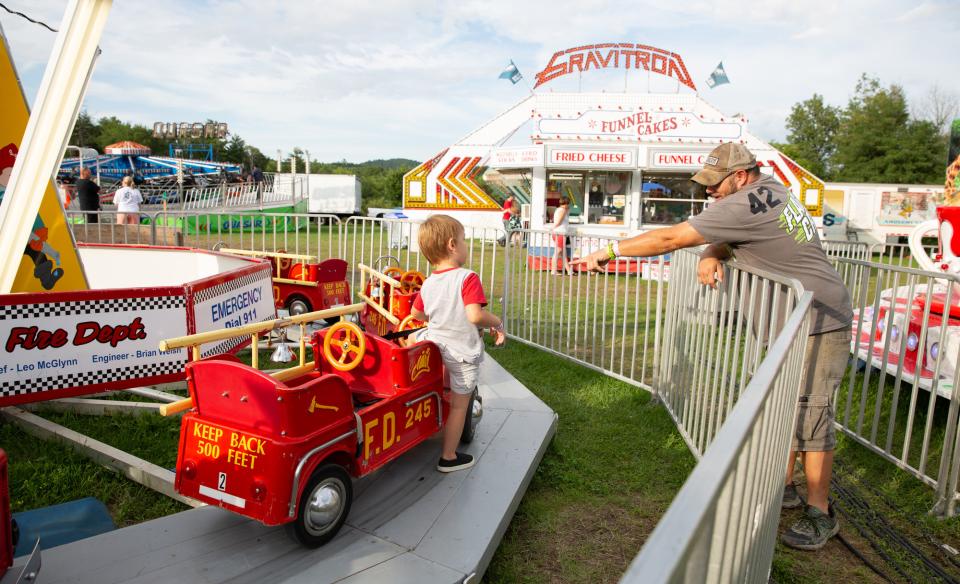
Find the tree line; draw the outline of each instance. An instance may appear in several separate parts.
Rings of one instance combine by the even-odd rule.
[[[402,179],[404,174],[418,165],[417,161],[405,159],[378,159],[360,163],[351,163],[344,160],[337,162],[321,162],[311,161],[311,172],[322,174],[351,174],[359,177],[362,187],[362,202],[364,207],[389,207],[400,206],[402,199]],[[150,148],[154,155],[168,156],[171,139],[154,137],[152,129],[142,125],[124,122],[113,116],[106,116],[95,120],[85,112],[79,113],[69,144],[76,146],[94,148],[102,154],[108,145],[127,140],[139,143]],[[223,138],[178,138],[176,143],[184,146],[191,144],[207,144],[212,146],[215,161],[239,164],[248,172],[255,166],[272,173],[277,170],[277,161],[246,141],[236,133],[229,133]],[[305,172],[306,164],[305,151],[297,146],[282,161],[282,171],[290,172],[291,162],[295,158],[297,172]]]
[[[943,184],[947,162],[950,122],[958,114],[958,97],[935,86],[911,107],[902,86],[894,84],[885,86],[877,79],[864,74],[857,81],[853,94],[845,106],[829,105],[819,93],[794,105],[786,121],[787,135],[786,142],[772,144],[823,180],[844,182]]]

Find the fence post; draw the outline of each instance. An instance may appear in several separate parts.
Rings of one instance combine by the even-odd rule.
[[[511,275],[512,268],[511,239],[512,231],[505,231],[505,239],[504,266],[503,291],[501,302],[502,320],[507,331],[511,330],[507,326],[509,301],[508,297],[510,293],[512,280]],[[497,242],[495,240],[494,245],[494,249],[496,249]]]
[[[960,465],[960,458],[957,458],[957,442],[960,438],[957,434],[958,426],[958,411],[960,411],[960,391],[958,391],[958,380],[960,380],[960,366],[954,373],[950,397],[950,405],[948,413],[940,465],[937,479],[936,490],[937,500],[930,513],[935,516],[941,518],[951,517],[955,512],[955,499],[958,465]],[[935,387],[931,387],[931,400],[937,399]]]

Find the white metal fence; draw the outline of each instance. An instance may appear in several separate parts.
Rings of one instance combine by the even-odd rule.
[[[505,326],[512,338],[527,343],[645,389],[652,391],[654,360],[659,340],[657,333],[665,299],[665,282],[670,262],[664,257],[648,259],[625,258],[608,267],[609,275],[600,276],[574,271],[572,275],[553,275],[563,267],[558,264],[559,254],[555,236],[548,231],[521,231],[522,239],[505,248],[506,268],[504,279]],[[574,249],[585,251],[605,247],[609,240],[603,238],[571,236],[564,241],[564,252],[568,254]]]
[[[807,340],[808,315],[813,296],[807,291],[798,298],[785,323],[734,406],[718,429],[711,443],[621,581],[625,583],[660,582],[767,582],[775,546],[780,513],[785,471],[792,437],[804,352]],[[692,405],[701,412],[709,412],[712,408],[704,407],[709,401],[700,399],[700,407],[696,408],[697,390],[691,389]],[[713,408],[720,409],[719,399]]]
[[[226,208],[260,208],[264,206],[295,205],[308,197],[306,176],[268,173],[263,182],[234,182],[218,181],[213,178],[201,185],[179,187],[175,184],[163,185],[141,185],[137,187],[144,199],[140,210],[145,213],[160,211],[169,211],[220,210]],[[101,202],[107,218],[111,216],[110,212],[115,210],[111,200],[115,190],[101,192]],[[70,211],[79,211],[79,200],[74,197],[68,207]]]
[[[960,381],[960,333],[959,310],[950,308],[960,299],[960,278],[891,264],[839,258],[835,264],[850,293],[855,313],[852,344],[853,359],[835,399],[837,426],[850,437],[933,487],[938,497],[933,512],[951,517],[956,511],[958,475],[960,471],[960,446],[957,432],[960,395],[955,389]]]
[[[701,457],[723,424],[782,332],[787,318],[793,314],[803,290],[799,282],[785,277],[739,266],[735,262],[726,266],[724,281],[714,289],[698,283],[696,272],[699,256],[689,249],[674,253],[670,284],[664,313],[662,341],[658,352],[659,364],[655,390],[664,403],[695,456]],[[792,431],[788,424],[783,428],[787,433]],[[800,385],[797,376],[795,390]]]
[[[837,259],[851,259],[876,262],[901,267],[911,267],[916,268],[920,265],[913,260],[908,243],[884,243],[874,244],[841,240],[823,240],[823,246],[828,256]],[[924,240],[924,248],[931,257],[937,250],[938,246],[933,238]]]

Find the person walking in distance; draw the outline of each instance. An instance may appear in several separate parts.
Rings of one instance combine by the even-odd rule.
[[[565,196],[561,196],[559,200],[559,206],[554,210],[553,222],[553,226],[551,230],[555,251],[555,256],[551,272],[554,275],[560,275],[563,271],[572,276],[573,270],[567,260],[567,254],[566,249],[569,241],[568,232],[570,199]]]
[[[130,224],[135,225],[139,223],[139,212],[143,199],[141,192],[134,187],[134,178],[131,176],[125,176],[122,180],[122,188],[115,193],[113,201],[117,208],[117,224]]]
[[[84,167],[80,171],[80,177],[76,183],[76,191],[79,201],[80,209],[86,212],[86,223],[99,223],[99,216],[97,212],[101,210],[100,200],[99,196],[100,190],[100,186],[91,179],[91,173],[89,169]]]

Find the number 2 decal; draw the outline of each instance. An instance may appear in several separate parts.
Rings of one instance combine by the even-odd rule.
[[[765,203],[753,192],[748,193],[748,198],[750,205],[751,214],[763,213],[767,212],[769,208],[771,208],[781,204],[781,199],[773,199],[773,192],[768,188],[764,186],[759,186],[756,192],[761,195],[765,195],[766,202]]]
[[[226,491],[226,486],[227,474],[224,472],[220,472],[218,475],[218,484],[217,488],[221,491]]]

